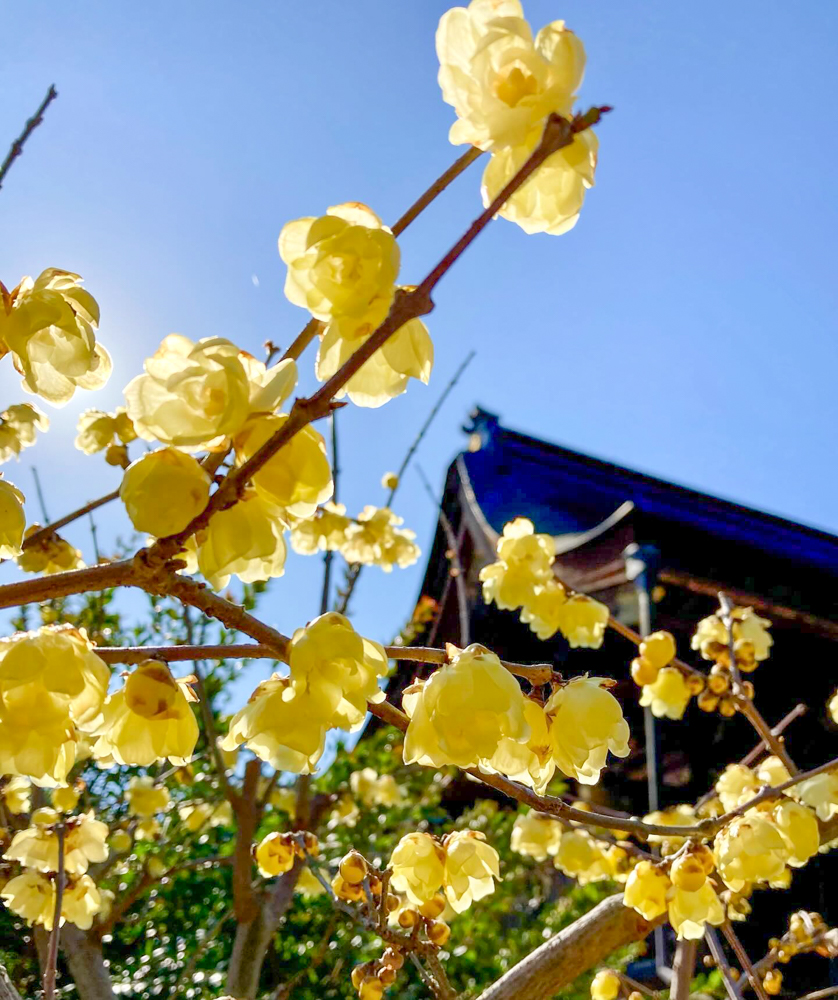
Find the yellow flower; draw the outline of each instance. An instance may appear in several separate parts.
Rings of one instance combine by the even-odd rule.
[[[0,339],[12,354],[15,367],[23,376],[23,386],[26,391],[39,395],[54,405],[62,406],[71,399],[76,388],[97,389],[104,385],[111,372],[111,360],[107,352],[94,338],[99,319],[98,305],[91,295],[81,287],[81,277],[53,267],[41,273],[36,280],[26,276],[9,296],[0,285]]]
[[[691,698],[691,692],[683,675],[676,667],[665,667],[659,673],[654,683],[649,685],[643,685],[640,701],[640,705],[650,707],[653,715],[659,718],[681,719]]]
[[[483,596],[486,603],[496,603],[500,609],[514,610],[530,602],[535,585],[554,579],[551,567],[555,557],[555,540],[547,534],[536,534],[532,522],[524,518],[517,518],[505,525],[497,547],[499,561],[481,569],[479,577],[483,584]]]
[[[109,697],[103,711],[103,721],[97,730],[98,739],[94,747],[95,757],[111,755],[120,764],[146,767],[159,760],[167,759],[175,765],[186,765],[193,752],[199,735],[197,723],[189,703],[196,700],[187,679],[175,679],[166,664],[152,659],[140,664],[127,676],[123,688]]]
[[[133,842],[131,835],[125,830],[118,829],[113,832],[109,839],[109,848],[111,853],[116,854],[126,853],[131,849]],[[138,836],[137,839],[154,839],[152,838],[142,838]]]
[[[699,820],[692,805],[681,804],[661,811],[654,811],[644,817],[644,822],[651,824],[669,826],[694,826]],[[654,834],[648,834],[649,843],[656,843],[661,845],[661,853],[666,856],[675,852],[684,843],[684,838],[678,836]]]
[[[817,815],[821,820],[826,821],[838,814],[838,772],[825,772],[800,783],[789,790],[794,797],[816,811]]]
[[[539,794],[543,794],[556,769],[555,755],[555,743],[548,717],[541,705],[529,698],[524,698],[524,718],[530,729],[530,736],[525,744],[506,737],[501,739],[493,756],[480,764],[481,770],[498,773],[533,788]]]
[[[53,531],[52,533],[34,543],[26,545],[16,560],[18,567],[26,572],[50,574],[83,568],[84,564],[81,552]],[[24,542],[42,527],[34,522],[25,531]]]
[[[744,816],[736,818],[717,834],[714,841],[714,850],[718,873],[731,890],[740,891],[748,882],[769,882],[781,875],[790,856],[790,850],[777,828],[766,815],[755,810],[749,810]]]
[[[304,628],[296,630],[291,639],[289,654],[290,673],[293,690],[299,694],[308,696],[320,719],[330,727],[355,729],[363,725],[368,702],[377,703],[384,699],[384,693],[378,686],[378,679],[387,675],[388,659],[381,645],[358,634],[345,616],[331,611],[315,619]]]
[[[513,826],[510,843],[511,849],[521,855],[531,857],[537,861],[544,861],[548,856],[555,855],[559,848],[562,831],[561,825],[550,816],[531,810],[527,813],[518,815]]]
[[[118,407],[113,414],[95,409],[88,409],[80,415],[77,426],[77,435],[74,446],[85,454],[92,454],[106,449],[116,441],[124,445],[135,439],[137,435],[132,422],[124,408]]]
[[[463,913],[472,903],[494,892],[496,879],[500,880],[499,856],[496,850],[486,842],[483,834],[472,829],[449,833],[443,840],[445,855],[443,881],[446,896],[451,907],[457,913]]]
[[[55,905],[55,884],[40,873],[33,871],[27,871],[9,880],[0,892],[0,896],[12,912],[26,920],[30,925],[41,924],[48,931],[52,931]]]
[[[517,682],[501,664],[497,656],[481,645],[473,644],[455,655],[451,663],[442,666],[426,681],[405,690],[402,707],[410,718],[403,750],[405,763],[417,763],[436,767],[451,764],[466,768],[491,759],[503,738],[523,743],[529,739],[530,730],[525,717],[523,696]]]
[[[125,795],[129,813],[134,816],[147,818],[164,811],[170,803],[170,794],[164,785],[155,785],[153,777],[147,776],[134,776],[129,780]]]
[[[94,917],[101,911],[102,901],[100,892],[89,875],[84,874],[76,878],[69,878],[65,887],[62,899],[62,906],[61,915],[64,920],[77,926],[82,929],[89,929],[92,925]]]
[[[49,419],[37,406],[31,403],[13,404],[0,414],[0,463],[6,462],[12,457],[18,457],[22,450],[35,444],[37,431],[46,431],[49,426]]]
[[[393,299],[400,261],[399,248],[391,232],[369,208],[357,202],[329,207],[325,216],[296,219],[284,226],[279,238],[279,254],[288,268],[284,292],[291,302],[309,310],[316,318],[325,321],[342,316],[363,317],[372,311],[378,318],[376,327],[385,316]]]
[[[259,684],[246,705],[231,719],[228,734],[221,744],[223,749],[232,750],[242,742],[261,759],[271,764],[275,769],[306,774],[313,772],[325,748],[325,734],[330,725],[317,713],[321,706],[309,692],[294,691],[290,679],[274,675]]]
[[[392,807],[400,805],[404,799],[404,794],[401,787],[397,782],[393,775],[388,774],[379,776],[375,784],[373,803],[374,804],[386,807]]]
[[[338,547],[347,562],[378,565],[386,572],[390,572],[395,564],[403,568],[416,563],[421,553],[414,541],[415,532],[396,527],[404,522],[388,508],[377,508],[368,504],[358,516],[357,521],[348,523],[341,543]]]
[[[189,831],[194,833],[206,826],[213,828],[230,825],[233,821],[232,806],[225,800],[219,803],[215,803],[199,801],[186,803],[178,808],[179,817]]]
[[[128,411],[139,435],[145,439],[188,448],[213,448],[240,430],[252,412],[273,412],[290,395],[296,383],[296,363],[288,358],[269,369],[228,340],[219,337],[202,339],[195,343],[180,334],[172,334],[165,338],[157,352],[145,361],[145,373],[132,380],[124,390]]]
[[[207,505],[211,480],[207,472],[195,458],[173,448],[163,448],[146,454],[129,465],[125,471],[119,492],[133,526],[138,530],[157,537],[163,537],[177,533],[187,526]]]
[[[618,975],[611,970],[605,969],[597,972],[591,983],[590,990],[591,1000],[615,1000],[620,992],[622,984]]]
[[[0,478],[0,559],[13,558],[20,555],[26,521],[24,506],[25,498],[22,492],[7,480]]]
[[[69,626],[45,626],[34,632],[21,633],[0,641],[0,773],[28,776],[37,784],[53,787],[65,783],[67,774],[75,761],[75,744],[79,729],[89,729],[96,725],[102,708],[109,678],[108,668],[92,651],[93,647],[84,633]]]
[[[65,786],[54,789],[52,796],[52,803],[54,808],[65,813],[71,812],[75,809],[80,797],[80,790],[72,786]]]
[[[31,782],[26,777],[15,776],[7,779],[0,789],[3,805],[7,812],[17,815],[29,812],[31,808]]]
[[[307,898],[315,898],[323,894],[327,891],[306,865],[300,872],[295,887],[295,891]]]
[[[568,641],[571,648],[586,648],[599,649],[602,643],[609,617],[609,609],[603,604],[583,594],[573,594],[562,604],[558,611],[559,629]]]
[[[593,187],[598,153],[598,138],[590,128],[575,135],[572,143],[551,154],[527,181],[518,188],[496,214],[518,225],[528,234],[543,233],[560,236],[573,228],[578,220],[587,190]],[[526,140],[515,146],[494,151],[483,173],[481,192],[484,206],[488,207],[528,159],[542,138],[540,132],[533,132]]]
[[[639,655],[654,667],[660,669],[667,666],[676,656],[676,645],[674,637],[667,631],[657,631],[647,636],[639,646]]]
[[[393,872],[390,885],[398,892],[406,894],[412,904],[421,905],[433,898],[442,885],[445,872],[444,866],[446,858],[444,849],[436,839],[425,833],[415,832],[404,835],[391,853],[390,866]]]
[[[213,589],[219,590],[227,586],[233,574],[243,582],[263,581],[283,575],[287,549],[283,536],[284,523],[280,512],[253,489],[248,489],[235,505],[214,514],[207,528],[198,534],[198,568]]]
[[[359,799],[366,805],[396,806],[403,801],[403,794],[401,788],[392,775],[380,775],[372,768],[368,767],[361,770],[352,772],[350,776],[350,787],[354,796]]]
[[[749,643],[753,651],[753,658],[757,661],[767,660],[773,640],[767,630],[771,622],[755,614],[752,608],[735,607],[733,611],[733,637],[735,641]],[[692,648],[699,650],[705,659],[727,658],[729,638],[727,628],[717,613],[700,621],[691,642]]]
[[[295,552],[305,555],[311,555],[319,551],[337,551],[344,545],[346,532],[352,522],[345,514],[346,509],[344,505],[328,502],[318,507],[312,516],[294,523],[291,532],[291,545]]]
[[[429,382],[434,360],[433,342],[425,325],[420,319],[411,319],[399,328],[363,365],[335,395],[339,399],[347,395],[356,406],[377,408],[406,391],[410,378],[415,378],[425,384]],[[319,381],[327,381],[365,343],[384,319],[376,310],[370,315],[359,317],[335,317],[328,323],[322,335],[315,365],[315,371]]]
[[[440,63],[439,80],[444,100],[455,108],[459,120],[451,128],[449,138],[453,144],[469,143],[487,149],[519,144],[553,112],[569,115],[584,72],[585,55],[582,43],[559,20],[545,26],[534,39],[518,0],[472,0],[468,8],[456,7],[443,14],[437,31],[436,46]]]
[[[570,830],[561,834],[560,842],[554,857],[554,866],[569,876],[575,878],[581,885],[613,878],[612,869],[600,844],[583,830]]]
[[[669,920],[679,939],[700,940],[704,935],[706,922],[719,927],[725,920],[724,906],[709,881],[698,890],[694,892],[673,888],[669,904]]]
[[[541,641],[550,638],[558,631],[563,620],[563,607],[567,601],[567,595],[565,589],[557,580],[549,578],[536,584],[532,589],[521,610],[520,617],[521,622],[528,625]]]
[[[64,867],[67,874],[80,874],[86,872],[90,863],[104,861],[108,855],[106,843],[108,828],[106,824],[95,819],[93,810],[67,820],[64,842]],[[16,860],[24,866],[43,872],[57,872],[59,863],[59,840],[54,823],[48,825],[38,823],[16,833],[4,856],[8,860]],[[54,821],[59,821],[58,813],[53,813]]]
[[[628,756],[629,727],[623,717],[620,705],[605,688],[610,683],[604,678],[577,677],[554,692],[544,707],[550,723],[554,761],[562,772],[584,784],[594,784],[598,781],[609,750],[618,757]]]
[[[831,698],[828,703],[827,708],[832,721],[838,724],[838,691]]]
[[[634,909],[649,922],[667,911],[667,897],[671,884],[665,872],[654,866],[652,862],[643,859],[631,872],[626,882],[623,901],[625,905]]]
[[[255,849],[254,856],[260,874],[266,878],[271,878],[288,871],[293,867],[298,850],[293,838],[287,834],[278,832],[272,832],[262,839]]]
[[[716,781],[715,787],[725,811],[729,812],[740,804],[752,798],[758,789],[760,782],[749,768],[740,764],[732,764],[727,766],[725,770]]]
[[[310,424],[297,433],[254,474],[252,482],[255,488],[267,501],[297,517],[303,518],[310,517],[317,510],[317,505],[329,499],[333,491],[332,477],[323,438]],[[241,465],[284,426],[289,416],[267,414],[250,419],[235,440],[237,459]]]
[[[761,783],[772,786],[779,785],[790,779],[790,775],[784,763],[777,756],[771,755],[763,760],[757,768],[756,775],[758,780],[757,785]]]
[[[382,476],[381,483],[382,487],[388,490],[395,490],[399,484],[399,477],[397,473],[393,472],[387,472]]]
[[[817,854],[820,846],[820,834],[819,827],[814,811],[790,799],[782,799],[770,813],[771,821],[776,825],[790,853],[786,863],[795,868],[803,867],[810,858]]]

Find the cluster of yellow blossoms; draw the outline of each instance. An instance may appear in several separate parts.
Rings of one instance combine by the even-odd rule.
[[[368,702],[377,703],[385,698],[378,684],[379,679],[386,675],[389,662],[382,646],[359,635],[343,615],[331,611],[293,633],[289,647],[289,677],[274,675],[259,685],[246,706],[230,720],[228,735],[220,744],[224,750],[232,750],[243,743],[257,755],[277,769],[300,773],[312,773],[323,752],[326,733],[331,727],[355,731],[363,725]]]
[[[659,718],[681,719],[693,694],[702,690],[704,681],[686,675],[676,666],[671,664],[676,654],[675,638],[667,631],[659,631],[649,635],[639,646],[639,656],[631,662],[631,677],[642,689],[640,704],[650,708],[653,715]]]
[[[536,534],[532,522],[525,518],[517,518],[505,525],[497,546],[498,560],[480,570],[484,600],[488,603],[494,602],[500,609],[521,610],[520,618],[543,641],[560,631],[572,647],[599,648],[602,643],[609,616],[606,606],[582,594],[568,593],[556,578],[552,568],[555,558],[555,540],[548,534]]]
[[[583,828],[570,827],[547,815],[533,811],[518,816],[513,827],[510,844],[512,851],[541,862],[550,857],[556,868],[582,885],[603,880],[624,878],[627,853],[616,846],[597,839]]]
[[[284,294],[293,303],[306,309],[323,325],[315,369],[319,380],[327,381],[384,321],[396,295],[401,252],[391,231],[368,206],[353,202],[330,207],[325,216],[300,218],[285,225],[279,237],[279,253],[288,268]],[[337,398],[347,394],[356,406],[377,407],[405,391],[410,377],[428,383],[433,363],[433,346],[425,325],[418,318],[406,322],[352,377]]]
[[[379,508],[367,504],[354,520],[345,515],[345,506],[329,503],[317,508],[313,517],[294,523],[290,536],[292,548],[300,554],[310,555],[320,551],[337,551],[351,564],[376,565],[389,573],[395,565],[404,568],[415,564],[422,552],[415,543],[415,532],[397,527],[404,522],[387,507]]]
[[[31,817],[32,826],[16,832],[3,856],[7,860],[19,863],[25,871],[7,881],[0,894],[9,908],[31,924],[41,924],[48,931],[53,928],[57,872],[59,868],[59,824],[63,825],[63,867],[66,879],[62,896],[60,922],[68,921],[84,929],[90,928],[94,918],[102,909],[103,897],[87,872],[90,862],[102,862],[109,856],[106,841],[109,827],[94,818],[93,811],[63,818],[56,809],[44,807],[35,811]]]
[[[35,444],[37,431],[45,432],[49,427],[49,419],[38,407],[31,403],[23,403],[10,406],[0,414],[0,464],[20,455],[22,450]]]
[[[487,206],[518,171],[540,140],[547,117],[553,113],[570,118],[584,72],[585,54],[581,41],[559,21],[546,25],[534,39],[519,0],[472,0],[468,7],[451,8],[440,20],[435,43],[440,63],[439,80],[444,100],[455,108],[458,119],[449,132],[452,144],[469,143],[492,153],[484,173],[482,195]],[[576,224],[586,190],[593,185],[598,143],[590,128],[578,134],[571,145],[553,154],[507,201],[498,214],[518,224],[527,233],[563,234]]]
[[[606,689],[611,682],[601,678],[581,677],[557,686],[544,706],[522,694],[519,684],[494,653],[476,643],[461,651],[455,649],[451,661],[435,671],[427,681],[414,684],[404,692],[403,707],[410,719],[404,746],[404,762],[436,767],[452,764],[464,768],[476,767],[487,773],[501,773],[542,792],[557,769],[585,784],[597,783],[609,750],[617,756],[627,756],[629,731],[617,701]]]

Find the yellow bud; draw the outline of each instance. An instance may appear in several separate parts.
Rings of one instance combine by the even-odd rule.
[[[359,990],[362,982],[367,974],[367,964],[365,963],[354,967],[351,974],[351,980],[353,987],[357,990]]]
[[[125,445],[119,445],[113,444],[108,446],[105,452],[105,460],[108,465],[116,467],[127,468],[130,463],[128,456],[128,451]]]
[[[130,834],[123,830],[116,830],[109,836],[109,845],[112,852],[117,854],[124,853],[130,850],[133,842]]]
[[[345,882],[351,885],[357,885],[363,882],[368,873],[368,866],[366,861],[360,853],[353,850],[342,859],[339,866],[339,872]]]
[[[399,913],[398,920],[399,925],[405,929],[413,927],[419,918],[418,912],[412,908],[405,908]]]
[[[52,797],[53,806],[61,812],[72,812],[75,808],[78,802],[80,795],[79,791],[70,786],[56,788],[53,792]]]
[[[396,970],[384,964],[379,970],[377,974],[379,979],[385,987],[392,985],[396,981],[397,975]]]
[[[431,899],[424,903],[419,907],[420,913],[427,918],[434,919],[442,914],[446,905],[446,899],[441,893],[437,893]]]
[[[686,679],[687,686],[692,695],[697,695],[703,692],[705,687],[705,680],[703,676],[697,673],[690,673]]]
[[[737,710],[735,702],[731,699],[727,698],[723,698],[720,703],[719,710],[721,715],[725,717],[731,717],[735,715]]]
[[[359,991],[359,1000],[380,1000],[384,993],[384,986],[380,979],[376,977],[367,977],[362,982]]]
[[[450,928],[448,924],[441,920],[431,920],[426,927],[426,932],[430,941],[438,947],[444,946],[450,938]]]
[[[382,478],[381,483],[382,487],[389,490],[393,490],[397,488],[399,484],[399,478],[397,474],[393,472],[386,472]]]
[[[691,892],[699,891],[706,879],[706,874],[704,866],[700,860],[689,853],[676,859],[671,867],[670,876],[672,883],[681,889]]]
[[[133,525],[137,530],[159,537],[175,534],[187,526],[207,505],[211,481],[208,474],[194,457],[170,447],[147,453],[126,468],[120,488],[120,495]]]
[[[676,644],[673,635],[667,631],[656,631],[648,636],[639,646],[640,657],[659,669],[668,665],[674,658],[676,654]]]
[[[705,690],[697,697],[697,704],[702,711],[709,712],[713,712],[718,708],[719,702],[719,698],[710,691]]]
[[[632,659],[631,668],[631,674],[632,678],[638,686],[650,685],[656,681],[660,668],[642,657]]]
[[[592,1000],[615,1000],[619,994],[621,986],[621,982],[616,973],[607,969],[598,971],[591,984],[590,991]]]
[[[146,867],[149,874],[152,878],[161,879],[168,869],[164,862],[158,857],[152,856],[146,860]]]
[[[779,970],[775,969],[771,969],[765,975],[763,982],[763,986],[767,994],[771,996],[776,996],[781,992],[783,976]]]
[[[388,947],[384,952],[382,956],[381,961],[384,965],[396,971],[400,970],[404,965],[404,954],[392,947]]]

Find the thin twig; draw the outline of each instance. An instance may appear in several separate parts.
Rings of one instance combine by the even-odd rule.
[[[744,948],[729,921],[726,921],[720,928],[734,951],[750,983],[760,1000],[768,1000],[768,996],[759,977],[755,972],[752,964]]]
[[[338,503],[338,490],[340,473],[337,431],[337,415],[334,411],[330,415],[331,445],[331,456],[333,491],[332,499],[334,503]],[[323,556],[324,567],[323,572],[323,580],[320,607],[320,615],[325,614],[329,609],[331,586],[331,574],[334,555],[334,551],[328,546]]]
[[[27,121],[21,134],[12,144],[9,151],[0,168],[0,189],[12,164],[22,153],[26,142],[37,127],[42,123],[44,114],[48,107],[58,95],[55,85],[51,85],[45,97],[32,117]]]
[[[468,366],[475,356],[476,352],[472,350],[458,367],[433,406],[408,449],[396,473],[396,483],[390,490],[383,506],[390,508],[397,492],[403,480],[404,475],[414,455],[451,392]],[[345,614],[350,600],[363,569],[363,563],[357,563],[350,567],[348,575],[346,588],[342,594],[337,610]]]
[[[733,971],[727,959],[715,928],[706,925],[705,932],[705,939],[718,968],[721,973],[730,1000],[740,1000],[737,983],[733,975]]]
[[[392,231],[395,236],[399,236],[441,192],[445,190],[463,171],[484,152],[476,147],[471,147],[461,156],[438,178],[429,187],[398,220],[392,227]]]
[[[58,855],[58,870],[55,877],[55,901],[52,930],[50,934],[46,965],[43,974],[43,990],[44,1000],[53,1000],[55,994],[58,950],[59,946],[61,918],[65,876],[65,859],[64,855],[65,825],[63,818],[56,826],[57,847]]]
[[[417,465],[416,470],[432,503],[437,509],[440,523],[446,538],[451,565],[449,573],[453,576],[457,595],[459,622],[459,640],[461,647],[469,645],[469,622],[466,583],[460,558],[460,547],[462,542],[455,532],[449,518],[445,512],[441,503],[437,501],[427,477],[421,466]]]
[[[24,550],[51,536],[59,529],[119,497],[119,489],[86,504],[80,508],[40,528],[26,539],[21,546]]]
[[[838,986],[833,986],[827,988],[812,992],[799,997],[798,1000],[823,1000],[838,993]]]
[[[697,940],[682,940],[677,943],[673,971],[673,977],[670,987],[670,1000],[688,1000],[690,993],[690,986],[694,975],[697,949]]]
[[[49,521],[49,515],[46,507],[44,494],[42,488],[38,471],[36,466],[32,466],[32,473],[35,484],[38,501],[44,521]]]
[[[798,703],[787,715],[783,717],[778,724],[771,728],[771,733],[776,737],[780,736],[789,725],[798,718],[805,714],[807,710],[807,706],[802,703]],[[762,753],[770,751],[769,745],[763,740],[756,746],[743,758],[738,762],[743,766],[751,766],[760,757]]]

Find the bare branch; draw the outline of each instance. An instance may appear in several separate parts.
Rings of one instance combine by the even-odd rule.
[[[51,85],[45,97],[34,114],[26,123],[22,132],[12,144],[9,151],[0,168],[0,189],[12,164],[22,154],[26,142],[37,127],[42,123],[44,114],[50,104],[57,98],[58,94],[55,85]]]
[[[63,819],[56,826],[58,861],[58,870],[55,876],[55,903],[53,917],[53,926],[50,934],[46,965],[43,974],[43,992],[44,1000],[54,1000],[56,984],[57,962],[60,935],[62,906],[65,880],[65,858],[64,854],[65,832],[65,825]]]
[[[438,178],[429,187],[398,220],[392,227],[392,231],[395,236],[399,236],[421,213],[443,191],[472,163],[484,152],[476,147],[471,147],[462,155]]]
[[[750,983],[760,1000],[768,1000],[768,996],[759,977],[755,972],[752,964],[744,948],[728,920],[721,927],[722,931],[735,953]]]
[[[119,489],[86,504],[78,509],[42,527],[24,540],[22,547],[24,550],[48,538],[59,529],[110,502],[119,498]]]

